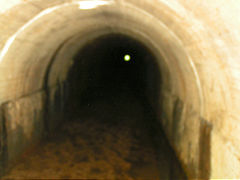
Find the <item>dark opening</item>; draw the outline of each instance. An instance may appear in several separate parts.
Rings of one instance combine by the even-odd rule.
[[[118,96],[124,93],[130,94],[146,102],[150,102],[153,105],[157,105],[156,102],[160,92],[160,75],[159,68],[154,57],[148,48],[139,42],[126,36],[117,34],[100,37],[89,43],[81,49],[74,59],[74,64],[72,69],[69,74],[69,82],[71,90],[71,106],[74,101],[78,107],[79,104],[87,103],[94,99],[106,96]],[[125,55],[130,55],[130,60],[125,61]]]

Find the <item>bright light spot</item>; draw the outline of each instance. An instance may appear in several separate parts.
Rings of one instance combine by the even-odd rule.
[[[88,0],[86,1],[80,1],[78,2],[79,6],[79,9],[92,9],[102,5],[106,5],[111,3],[111,1],[97,0]]]
[[[124,61],[130,61],[131,58],[130,55],[128,55],[128,54],[124,56]]]

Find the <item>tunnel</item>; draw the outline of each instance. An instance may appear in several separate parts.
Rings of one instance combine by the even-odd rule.
[[[0,0],[0,150],[0,177],[4,179],[26,178],[97,179],[227,179],[240,178],[239,111],[239,79],[240,13],[239,2],[235,0],[224,1],[176,0],[44,0]]]

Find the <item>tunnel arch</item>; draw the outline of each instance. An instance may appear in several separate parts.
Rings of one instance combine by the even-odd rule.
[[[161,97],[162,111],[159,115],[162,119],[162,123],[171,143],[183,164],[189,177],[220,177],[239,176],[238,167],[240,166],[235,154],[239,148],[237,144],[238,139],[235,135],[237,128],[228,136],[233,127],[238,127],[237,108],[238,91],[237,80],[238,70],[236,60],[239,54],[237,51],[239,44],[237,40],[239,32],[229,29],[239,24],[236,20],[228,18],[232,14],[238,14],[236,9],[232,8],[236,5],[232,0],[226,7],[211,3],[198,2],[191,1],[190,6],[181,0],[177,1],[141,1],[137,2],[133,0],[102,1],[98,7],[91,9],[81,9],[81,3],[86,1],[45,1],[37,0],[23,2],[19,0],[17,4],[2,0],[1,17],[0,22],[3,24],[14,19],[14,23],[0,30],[2,38],[0,57],[1,76],[0,99],[5,114],[10,114],[17,123],[20,116],[19,113],[29,117],[24,122],[29,125],[33,115],[42,119],[42,110],[46,99],[44,81],[46,74],[46,69],[57,50],[51,69],[48,81],[50,101],[54,101],[54,94],[66,77],[67,71],[71,66],[71,59],[78,49],[87,42],[102,35],[112,33],[122,33],[145,43],[154,53],[159,60],[159,67],[162,74],[162,82]],[[227,152],[211,153],[216,151],[225,143],[228,148]],[[214,11],[216,17],[209,18],[202,15]],[[234,160],[234,168],[232,168],[228,159],[229,155]],[[30,139],[33,127],[30,131],[26,130],[24,134]],[[32,104],[32,109],[28,111],[22,110]],[[223,170],[219,162],[220,161],[228,167]],[[222,12],[227,12],[229,16],[223,17]],[[28,96],[29,100],[22,100]],[[13,130],[15,125],[10,124]],[[195,11],[198,6],[200,11]],[[223,26],[218,28],[218,23]],[[14,148],[13,143],[9,148]],[[219,16],[220,20],[216,20]]]
[[[13,36],[14,38],[11,37],[9,42],[11,43],[12,39],[22,39],[20,36],[25,37],[25,36],[34,38],[33,37],[28,35],[27,34],[33,34],[30,32],[32,31],[33,32],[37,30],[35,29],[40,29],[41,24],[41,20],[40,19],[44,18],[49,19],[56,19],[54,18],[49,18],[48,15],[55,14],[53,13],[59,9],[57,8],[63,8],[73,5],[70,3],[66,3],[58,7],[57,5],[56,7],[45,10],[45,11],[50,14],[43,15],[46,13],[38,13],[41,14],[34,17],[37,17],[35,21],[35,18],[32,18],[34,19],[29,22],[31,22],[29,26],[24,27]],[[166,34],[164,38],[169,38],[170,44],[176,46],[171,49],[174,49],[176,51],[181,51],[181,44],[175,45],[178,43],[171,43],[171,41],[175,42],[179,42],[179,40],[175,38],[173,34],[172,36],[172,32],[168,29],[166,29],[163,25],[163,30]],[[188,61],[189,61],[186,54],[185,53],[183,48],[182,51],[182,56],[186,56],[187,57],[180,58],[175,62],[178,63],[178,61],[186,61],[188,62],[183,63],[179,63],[180,65],[183,64],[188,64],[188,69],[191,69],[189,70],[190,72],[192,68],[191,64]],[[130,33],[132,34],[126,33],[129,34],[131,36],[135,34],[139,34],[136,31],[140,31],[141,27],[140,26],[142,25],[139,25],[138,24],[139,20],[134,19],[133,21],[132,19],[132,24],[136,24],[138,25],[135,29],[135,31],[131,32]],[[38,38],[32,40],[36,41],[38,40],[42,41],[44,38],[39,35],[39,33],[37,34]],[[147,34],[148,33],[143,31],[139,33],[142,35],[137,35],[141,37],[136,37],[140,39],[143,34],[146,36],[146,35],[150,36]],[[12,44],[10,45],[8,42],[4,49],[8,49],[8,51],[9,52],[12,50],[7,48],[9,44],[11,48],[11,46],[15,46]],[[128,24],[124,25],[120,25],[124,27],[125,25],[125,29],[129,29],[126,27],[131,27],[131,24]],[[167,57],[163,59],[171,59],[178,58],[177,55],[173,55],[174,57],[169,58]],[[64,40],[59,40],[61,36],[56,35],[56,37],[58,37],[58,43],[62,43],[60,42]],[[131,22],[131,18],[129,17],[124,21],[128,21],[125,23]],[[175,86],[173,85],[176,84],[179,86],[181,86],[177,79],[176,82],[171,86]],[[116,27],[112,27],[112,29],[120,29],[117,24]],[[22,41],[18,42],[19,41],[15,41],[18,43],[22,46],[23,46]],[[168,69],[173,68],[174,68],[173,66],[169,65],[168,64]],[[108,17],[108,19],[112,19],[112,16],[114,16],[115,13],[114,12],[111,17]],[[37,47],[35,46],[31,47],[31,45],[29,46],[32,48],[39,48],[37,45]],[[48,32],[43,32],[47,35],[51,33]],[[109,28],[109,25],[102,25],[104,26],[108,28]],[[97,26],[97,29],[100,29],[101,25],[101,23],[98,28]],[[4,53],[5,52],[7,51],[2,51],[2,57]],[[37,44],[41,42],[36,42],[32,44]],[[30,61],[28,57],[26,57],[26,60]],[[32,27],[33,28],[31,31],[31,28],[31,26],[35,26],[36,27]],[[152,29],[151,33],[153,33],[153,28],[150,28],[151,29]],[[12,53],[10,53],[6,54],[5,55],[5,56],[9,56],[7,55]],[[96,20],[99,24],[100,20]],[[55,29],[60,29],[62,30],[63,28],[57,28]],[[79,30],[76,30],[78,34],[79,32],[80,34]],[[178,56],[180,56],[180,52],[178,52]],[[77,4],[73,4],[74,8],[76,5]],[[144,27],[147,27],[147,25],[142,26]],[[144,13],[144,16],[146,16],[146,13]],[[69,31],[72,33],[73,33],[70,29]],[[150,39],[152,38],[148,37],[146,38]],[[33,41],[29,39],[28,39],[28,41]],[[37,52],[33,50],[32,50],[32,52]],[[40,21],[38,24],[38,18],[39,20]],[[61,24],[62,23],[58,23],[57,21],[57,24]],[[16,35],[18,35],[19,36],[17,38]],[[171,52],[174,54],[175,54],[175,52]],[[195,72],[195,70],[193,70],[191,71]],[[53,24],[54,27],[56,24]],[[125,16],[127,16],[126,14],[125,12]],[[159,25],[157,26],[159,29]],[[23,35],[19,35],[17,34],[21,34]],[[176,77],[178,76],[174,76],[172,77]],[[112,8],[111,11],[113,12]],[[54,11],[51,13],[49,12]],[[76,7],[77,9],[79,8],[77,7]],[[128,10],[124,11],[127,12],[127,11]],[[70,17],[72,16],[70,15],[69,15]],[[90,28],[93,29],[93,27]],[[26,35],[24,35],[25,33],[26,33]],[[161,53],[164,54],[164,52]],[[195,76],[194,73],[193,76]],[[132,17],[135,18],[137,17]],[[88,27],[83,27],[86,28]],[[156,29],[156,27],[154,28],[155,29]],[[51,29],[53,28],[48,28]],[[57,48],[57,43],[56,46]],[[175,70],[178,71],[180,70]],[[102,14],[104,14],[103,12]],[[95,21],[94,23],[96,23]],[[109,24],[111,24],[110,22]],[[31,51],[30,49],[29,51]],[[182,72],[181,74],[183,74]],[[173,89],[175,88],[171,88]],[[22,91],[24,91],[23,89]],[[183,94],[182,96],[184,96]],[[79,14],[79,11],[78,12]],[[101,15],[101,12],[100,13]],[[25,30],[22,30],[23,29]],[[168,37],[169,36],[171,37]],[[50,39],[49,40],[50,42]],[[56,39],[55,40],[56,42]]]
[[[100,15],[100,21],[95,14],[97,10],[93,11],[93,21],[89,26],[89,16],[84,24],[82,21],[80,28],[82,29],[72,30],[67,30],[61,27],[63,27],[66,16],[72,17],[71,13],[73,13],[71,8],[77,9],[77,13],[81,16],[82,11],[79,10],[76,4],[66,3],[65,4],[50,8],[49,8],[35,16],[32,20],[29,21],[30,23],[24,26],[14,36],[15,41],[10,45],[8,51],[3,58],[11,59],[8,54],[12,55],[11,50],[16,51],[15,46],[23,48],[30,48],[25,52],[44,52],[41,50],[37,50],[41,45],[49,52],[51,52],[49,48],[58,48],[58,44],[64,41],[63,37],[71,36],[73,37],[72,33],[80,34],[80,31],[90,31],[87,29],[95,29],[95,36],[99,36],[99,30],[101,27],[105,33],[114,32],[121,32],[140,40],[144,38],[143,42],[149,41],[150,48],[154,44],[157,57],[161,58],[160,64],[163,80],[163,105],[164,119],[163,123],[165,124],[166,128],[170,128],[166,132],[172,135],[172,128],[174,125],[172,121],[173,117],[172,113],[175,107],[173,106],[179,106],[179,101],[181,106],[181,101],[185,101],[184,98],[191,99],[190,102],[193,107],[196,111],[202,107],[201,102],[192,102],[192,100],[201,101],[201,92],[198,99],[194,96],[197,94],[193,94],[193,98],[189,96],[193,93],[188,93],[188,91],[199,91],[199,87],[194,78],[190,79],[191,89],[186,89],[190,86],[186,86],[186,79],[184,76],[185,71],[189,72],[188,77],[195,77],[197,72],[193,69],[188,56],[182,48],[182,45],[176,37],[173,32],[168,29],[164,24],[160,23],[150,26],[147,20],[143,24],[140,17],[145,16],[143,17],[149,16],[150,21],[153,17],[148,13],[140,11],[136,8],[128,3],[123,4],[123,11],[125,15],[121,17],[121,13],[116,13],[113,7],[117,7],[116,5],[110,8],[109,9],[110,4],[106,7],[104,6],[97,15]],[[54,49],[50,54],[44,56],[45,62],[41,59],[37,62],[29,59],[34,57],[30,54],[22,53],[27,55],[21,64],[17,62],[22,66],[20,72],[25,70],[26,66],[24,62],[28,64],[31,62],[36,63],[35,65],[29,65],[31,70],[27,71],[34,73],[26,77],[30,79],[28,80],[24,77],[24,84],[20,80],[20,84],[26,85],[21,90],[21,85],[15,97],[16,98],[20,97],[38,90],[42,88],[43,80],[45,69],[48,65],[48,63],[55,52]],[[61,64],[71,62],[64,59],[58,59],[56,53],[56,58],[53,63],[52,68],[49,75],[48,86],[51,87],[55,86],[53,89],[56,89],[56,83],[63,81],[66,75],[64,67],[69,66]],[[44,21],[48,21],[43,24],[48,24],[54,26],[47,29],[46,32],[36,34],[38,37],[33,37],[34,35],[29,36],[29,34],[33,34],[37,29],[41,29],[42,24]],[[63,11],[68,15],[61,14],[62,19],[51,18],[56,12],[58,16],[58,8],[66,8],[71,7],[70,15],[67,10]],[[102,18],[112,21],[112,23],[102,24]],[[53,37],[51,34],[52,29],[60,30],[59,35],[55,32]],[[23,37],[29,37],[28,41],[33,42],[33,44],[20,40],[25,38]],[[73,51],[73,46],[69,46],[67,51],[66,49],[64,53]],[[125,12],[129,12],[132,10],[138,12],[138,14],[128,14]],[[160,38],[159,42],[153,40],[153,36]],[[67,31],[65,36],[60,36],[63,30]],[[44,37],[48,36],[48,43],[44,42]],[[116,23],[116,19],[120,20],[122,18],[122,23]],[[36,84],[35,79],[39,79],[40,84]],[[56,20],[61,22],[50,23],[51,20],[55,21]],[[51,44],[51,47],[44,47],[43,42],[47,46]],[[62,67],[59,72],[53,72]],[[92,36],[88,34],[89,35],[84,36],[88,38]],[[83,36],[79,34],[82,42]],[[157,32],[160,28],[161,35]],[[195,147],[195,153],[197,153],[197,147]],[[19,53],[24,52],[21,48]],[[148,33],[148,28],[152,30]],[[197,137],[193,141],[197,141],[198,137]],[[37,68],[40,72],[35,71]],[[55,27],[58,23],[59,27]],[[82,26],[86,24],[86,28]],[[25,43],[30,45],[22,45]],[[163,41],[163,44],[158,43]],[[198,164],[197,159],[195,164]],[[54,100],[51,98],[50,102]],[[198,130],[197,126],[195,131]],[[67,26],[71,28],[71,25]],[[3,59],[3,62],[7,61]],[[40,66],[44,66],[41,69]],[[174,135],[178,137],[178,134]],[[59,39],[54,38],[55,36]],[[130,10],[126,9],[130,8]],[[84,41],[90,40],[88,39]],[[75,47],[79,47],[75,45]],[[195,89],[197,90],[190,90]]]

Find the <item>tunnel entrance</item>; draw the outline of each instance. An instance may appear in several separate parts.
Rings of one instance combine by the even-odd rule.
[[[159,98],[161,79],[157,61],[149,49],[139,42],[129,37],[119,34],[111,34],[93,40],[80,49],[74,58],[74,63],[69,72],[66,83],[68,91],[64,121],[55,131],[50,133],[41,143],[41,146],[31,151],[24,154],[21,160],[5,177],[10,178],[68,178],[115,179],[187,179],[173,151],[170,147],[160,126],[159,121],[155,114],[155,110],[159,106],[157,100]]]

